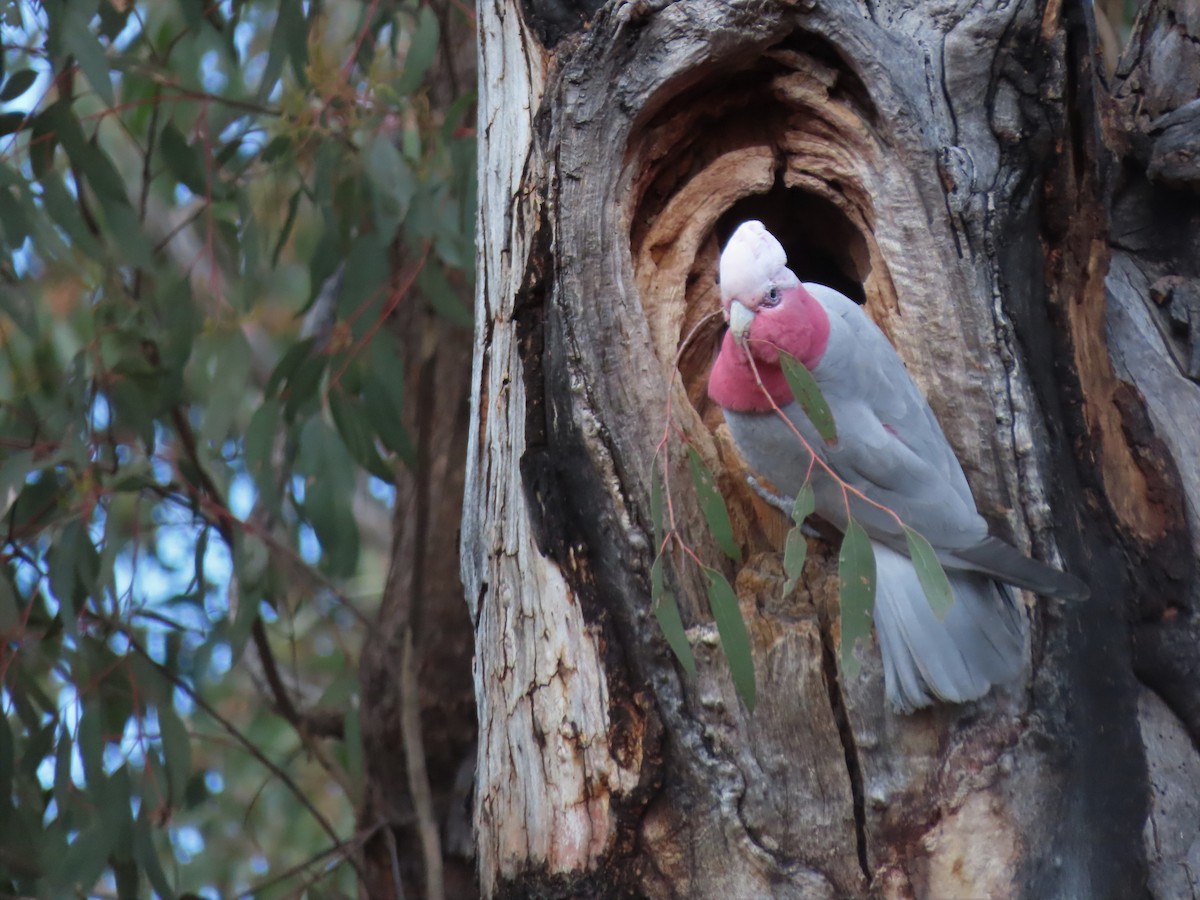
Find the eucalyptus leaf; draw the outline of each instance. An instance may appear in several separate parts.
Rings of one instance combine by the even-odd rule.
[[[106,52],[98,38],[90,29],[91,13],[86,2],[67,3],[68,13],[63,22],[63,41],[66,48],[74,56],[87,80],[108,106],[114,105],[115,99]],[[93,12],[96,4],[91,4]]]
[[[715,569],[705,568],[708,579],[708,598],[724,651],[737,692],[748,711],[753,711],[756,701],[756,688],[753,658],[749,635],[734,590],[722,573]]]
[[[665,588],[662,569],[663,559],[661,555],[654,562],[651,575],[652,589],[652,608],[668,645],[688,675],[694,675],[696,671],[696,664],[673,592]]]
[[[411,36],[402,74],[394,83],[393,87],[397,95],[403,97],[413,92],[420,84],[429,68],[437,51],[439,30],[437,17],[432,8],[427,5],[422,5],[417,14],[417,27]]]
[[[172,803],[177,806],[182,804],[186,787],[192,769],[191,740],[187,730],[169,698],[163,703],[159,704],[157,710],[164,761],[170,787],[170,798]]]
[[[783,591],[785,596],[790,595],[794,589],[802,573],[807,553],[807,541],[799,525],[789,529],[786,539],[783,564],[787,579]]]
[[[862,667],[854,653],[855,645],[860,638],[870,638],[876,583],[876,572],[874,552],[865,530],[855,520],[849,520],[839,554],[838,571],[840,586],[840,652],[841,668],[846,677],[855,677]]]
[[[954,595],[946,573],[930,543],[920,534],[908,526],[904,526],[904,531],[910,556],[928,602],[937,619],[943,622],[954,601]]]
[[[3,87],[0,91],[0,102],[10,102],[18,98],[31,88],[37,79],[37,72],[31,69],[25,69],[13,73],[4,83]]]
[[[815,379],[805,366],[786,352],[780,351],[779,357],[785,378],[796,401],[804,411],[820,435],[829,444],[837,442],[837,434],[835,422],[829,406]]]
[[[694,447],[688,446],[687,453],[692,480],[698,496],[700,506],[712,535],[726,555],[735,561],[741,562],[741,550],[734,538],[732,525],[724,499],[716,487],[715,478]]]

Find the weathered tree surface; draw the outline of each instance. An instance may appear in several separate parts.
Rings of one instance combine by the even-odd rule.
[[[1149,893],[1156,898],[1193,897],[1200,893],[1200,680],[1200,585],[1195,572],[1200,550],[1200,298],[1200,7],[1183,1],[1148,3],[1141,11],[1129,45],[1117,67],[1106,117],[1107,131],[1119,165],[1112,183],[1111,265],[1107,281],[1109,351],[1122,386],[1117,403],[1126,410],[1131,441],[1138,447],[1147,490],[1159,498],[1161,537],[1132,541],[1135,589],[1128,615],[1133,625],[1134,669],[1143,685],[1139,716],[1151,780],[1151,810],[1145,826],[1145,843],[1150,866]]]
[[[474,808],[481,885],[485,896],[822,897],[1124,897],[1177,895],[1198,828],[1184,791],[1196,768],[1197,662],[1179,649],[1194,607],[1195,423],[1171,420],[1196,400],[1195,385],[1162,368],[1174,358],[1130,324],[1128,351],[1113,350],[1110,202],[1120,173],[1165,190],[1192,190],[1179,142],[1192,119],[1123,120],[1097,74],[1088,5],[1077,0],[1006,4],[877,2],[578,2],[486,0],[480,3],[480,235],[473,407],[462,540],[464,584],[474,624],[480,737]],[[719,245],[740,219],[760,217],[784,243],[795,271],[863,300],[925,390],[995,531],[1090,582],[1092,598],[1076,605],[1026,598],[1032,633],[1028,679],[977,703],[899,716],[886,709],[877,648],[865,648],[863,674],[846,678],[837,665],[835,545],[816,538],[800,590],[782,598],[781,520],[748,489],[727,432],[703,389],[720,329],[715,271]],[[700,669],[689,679],[672,659],[651,612],[651,472],[664,429],[670,429],[668,482],[678,529],[700,558],[734,578],[754,646],[760,701],[752,714],[736,700],[696,565],[673,554],[668,569]],[[685,441],[717,470],[747,562],[732,566],[707,535],[683,460]],[[1148,276],[1137,248],[1122,248],[1133,295]],[[1165,400],[1152,399],[1154,372],[1174,386]],[[1116,76],[1131,85],[1136,64],[1126,58]],[[1133,169],[1112,154],[1128,140]],[[1154,822],[1177,829],[1155,843]]]

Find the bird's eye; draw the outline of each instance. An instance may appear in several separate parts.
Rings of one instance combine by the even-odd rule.
[[[772,286],[765,295],[762,305],[770,307],[776,306],[780,302],[781,296],[778,287]]]

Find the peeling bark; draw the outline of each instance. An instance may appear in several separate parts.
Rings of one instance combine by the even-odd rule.
[[[1130,374],[1137,352],[1113,353],[1109,226],[1115,128],[1096,73],[1088,5],[1072,2],[1007,4],[630,2],[601,6],[584,28],[547,33],[544,13],[503,0],[481,3],[481,211],[472,429],[462,544],[464,581],[475,626],[481,736],[475,813],[485,896],[888,897],[1140,896],[1148,880],[1142,837],[1149,804],[1146,729],[1140,726],[1129,623],[1152,592],[1192,590],[1192,568],[1169,560],[1194,544],[1178,491],[1183,463],[1147,393]],[[1079,605],[1027,601],[1034,627],[1029,680],[976,703],[898,716],[885,709],[877,649],[852,680],[836,664],[836,555],[827,540],[812,540],[806,578],[792,597],[782,598],[782,522],[745,486],[740,461],[704,386],[716,337],[718,247],[739,220],[763,218],[803,278],[827,282],[860,300],[897,346],[960,456],[981,510],[1001,535],[1091,581],[1093,598]],[[761,702],[752,715],[735,698],[695,566],[674,558],[668,567],[700,669],[690,680],[673,663],[650,612],[650,473],[671,398],[671,426],[717,471],[747,563],[722,562],[693,497],[678,441],[667,468],[679,530],[702,558],[734,580],[754,648]],[[1176,185],[1183,154],[1164,143],[1157,172]]]

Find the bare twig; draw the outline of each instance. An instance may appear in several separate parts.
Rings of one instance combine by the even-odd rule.
[[[395,889],[394,900],[405,900],[405,894],[399,861],[399,856],[394,833],[391,827],[386,827],[384,834],[388,847],[392,881]]]
[[[348,795],[352,796],[349,780],[345,773],[314,739],[283,681],[261,617],[256,616],[251,627],[251,633],[276,709],[293,728],[306,748],[339,783]],[[176,407],[172,412],[172,420],[184,449],[197,474],[199,491],[223,512],[215,518],[214,524],[232,555],[235,551],[235,536],[232,523],[234,519],[226,507],[215,484],[201,463],[195,435],[183,411]]]
[[[262,765],[280,780],[313,817],[338,848],[344,848],[345,844],[338,836],[332,825],[289,775],[266,756],[260,748],[219,712],[183,678],[159,663],[146,651],[131,628],[118,623],[117,627],[127,639],[134,650],[184,693],[199,708],[219,725]],[[347,850],[343,849],[361,880],[365,881],[365,875],[359,862]]]
[[[299,874],[303,873],[327,858],[343,854],[350,850],[357,850],[381,828],[381,823],[356,833],[352,840],[341,844],[335,844],[320,851],[301,862],[256,884],[244,893],[237,895],[236,900],[245,900],[259,896],[268,889]],[[331,871],[332,867],[319,875],[323,877]],[[305,886],[314,882],[310,881]]]

